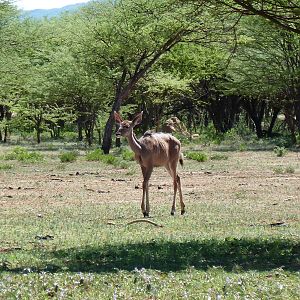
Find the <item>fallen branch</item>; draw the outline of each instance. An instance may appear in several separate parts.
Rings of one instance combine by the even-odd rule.
[[[163,227],[163,225],[159,224],[156,223],[147,219],[136,219],[138,220],[134,220],[127,223],[126,225],[130,225],[136,223],[142,223],[142,222],[151,224],[152,225],[159,227]]]
[[[111,221],[107,222],[107,225],[120,226],[126,226],[131,225],[137,223],[147,223],[153,225],[157,227],[163,227],[163,225],[159,224],[147,219],[136,219],[138,220],[134,220],[124,224],[117,224]]]

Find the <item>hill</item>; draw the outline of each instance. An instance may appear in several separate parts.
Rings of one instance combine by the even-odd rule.
[[[45,17],[50,18],[58,16],[63,13],[66,12],[72,12],[78,10],[82,7],[88,3],[76,3],[78,4],[68,5],[60,8],[46,9],[39,9],[24,11],[24,16],[33,18],[40,19]]]

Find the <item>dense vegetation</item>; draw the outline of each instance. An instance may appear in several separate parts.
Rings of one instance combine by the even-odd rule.
[[[164,119],[177,114],[187,126],[190,134],[213,130],[219,136],[237,127],[255,133],[258,138],[271,137],[275,134],[286,135],[288,145],[296,144],[300,129],[300,66],[299,1],[213,1],[146,0],[126,1],[93,1],[77,13],[66,14],[57,18],[38,20],[22,18],[12,1],[0,0],[0,7],[0,140],[6,142],[11,135],[25,137],[35,135],[38,144],[45,138],[56,138],[71,137],[89,144],[100,143],[105,154],[112,148],[112,135],[115,127],[112,112],[121,110],[125,116],[143,109],[145,117],[142,130],[152,128],[159,129]]]

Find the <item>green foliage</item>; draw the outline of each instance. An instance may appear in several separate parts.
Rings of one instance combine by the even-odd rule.
[[[134,154],[132,150],[125,147],[122,147],[118,149],[117,148],[116,155],[120,156],[123,160],[128,161],[134,161],[135,159],[135,158]]]
[[[39,153],[35,152],[31,152],[26,149],[27,148],[19,147],[20,146],[13,148],[12,152],[9,153],[4,155],[4,159],[7,160],[17,160],[23,162],[28,162],[33,163],[38,162],[43,160],[43,155]]]
[[[78,156],[79,155],[77,151],[66,151],[68,152],[63,152],[59,154],[60,161],[63,163],[69,162],[73,162],[76,161],[76,160]]]
[[[129,168],[128,162],[133,160],[132,153],[131,151],[127,150],[120,150],[115,154],[103,154],[103,152],[100,148],[95,150],[87,153],[85,158],[89,161],[99,161],[106,164],[111,165],[125,169]]]
[[[86,159],[89,161],[101,161],[101,160],[103,156],[104,155],[102,150],[100,149],[96,149],[96,150],[89,152],[86,154]]]
[[[275,167],[273,170],[275,174],[291,174],[295,173],[295,168],[292,166],[283,167],[281,166],[277,166],[279,167]]]
[[[287,153],[287,149],[286,151],[285,147],[276,146],[274,149],[274,153],[275,153],[277,157],[282,157]]]
[[[207,127],[203,128],[202,132],[201,133],[201,141],[202,141],[207,144],[211,143],[220,144],[224,139],[224,135],[220,133],[217,133],[212,123],[210,123]]]
[[[228,160],[229,156],[228,158],[228,155],[220,154],[214,154],[210,156],[210,159],[213,160]]]
[[[208,160],[208,155],[203,152],[198,151],[196,152],[189,152],[185,153],[185,156],[190,159],[195,160],[199,162],[204,162]]]
[[[12,165],[4,163],[0,163],[0,171],[4,171],[12,169]]]

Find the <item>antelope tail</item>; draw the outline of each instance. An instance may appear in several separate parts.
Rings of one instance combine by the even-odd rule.
[[[179,162],[182,167],[183,165],[183,155],[184,154],[180,153]]]

